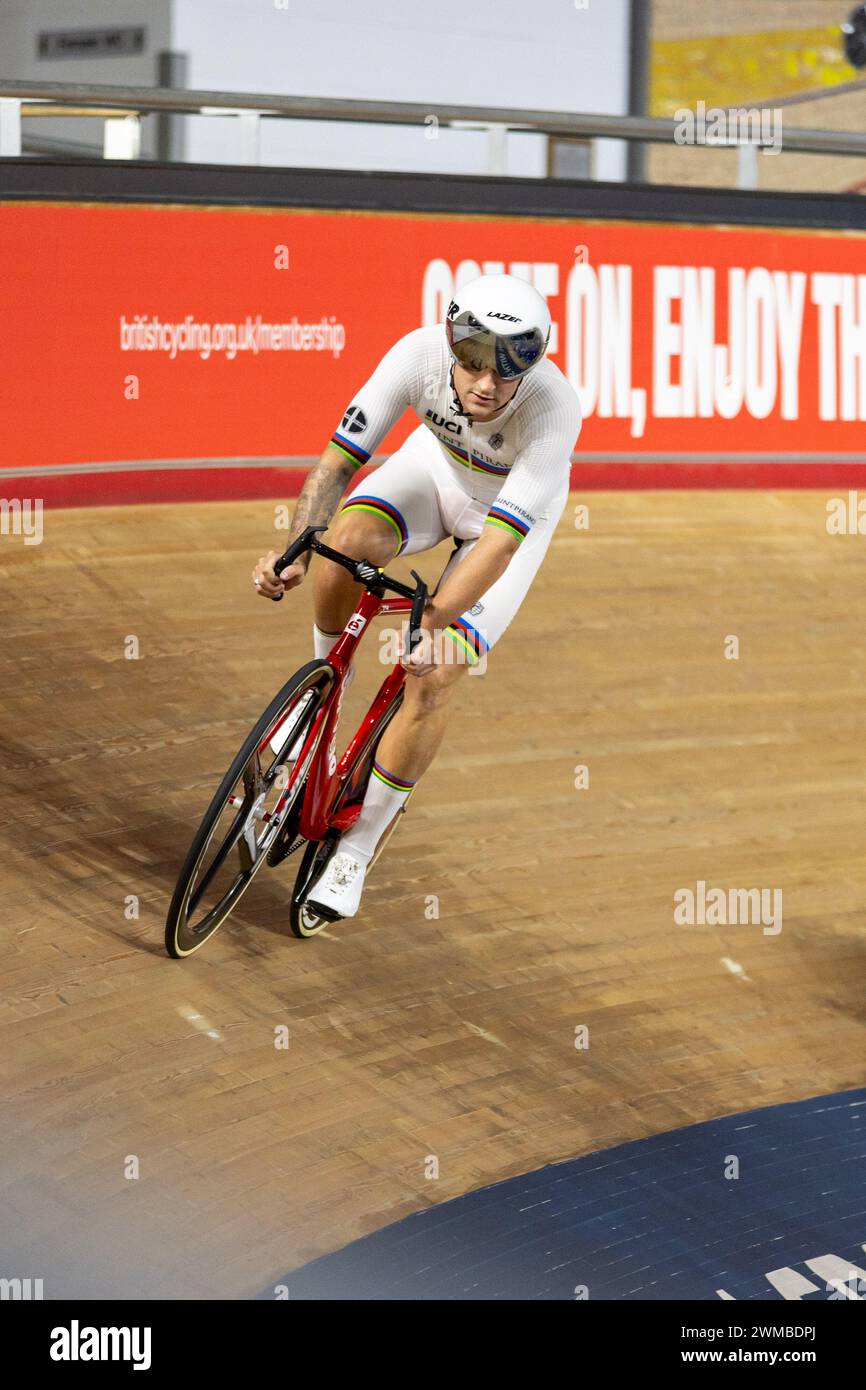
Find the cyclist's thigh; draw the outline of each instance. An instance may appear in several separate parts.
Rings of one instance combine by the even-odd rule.
[[[545,556],[567,498],[567,493],[562,502],[551,507],[548,518],[537,523],[512,557],[506,570],[481,597],[479,601],[450,624],[449,634],[466,654],[470,664],[482,659],[501,637],[517,613]],[[477,544],[477,539],[464,542],[452,555],[439,582],[439,590],[449,575],[465,558]]]
[[[439,499],[440,491],[439,472],[429,450],[438,448],[425,426],[420,426],[389,459],[355,487],[341,508],[339,515],[372,515],[384,520],[391,529],[397,546],[394,554],[412,554],[435,546],[450,534],[442,518]]]

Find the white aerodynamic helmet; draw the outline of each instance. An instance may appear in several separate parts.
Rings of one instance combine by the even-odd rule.
[[[491,368],[503,379],[515,379],[523,376],[543,358],[549,341],[551,322],[549,310],[543,297],[528,283],[514,276],[502,274],[477,277],[456,291],[447,311],[445,323],[450,350],[455,361],[470,370],[477,371]]]

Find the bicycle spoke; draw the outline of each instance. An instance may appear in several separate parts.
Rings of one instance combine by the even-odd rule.
[[[245,802],[248,798],[253,804],[261,792],[264,779],[262,774],[260,756],[257,750],[243,771],[243,779],[245,795]]]
[[[255,751],[242,773],[244,789],[243,801],[228,831],[225,839],[188,900],[187,917],[194,913],[207,889],[234,849],[238,849],[239,871],[242,876],[252,873],[260,856],[256,828],[259,817],[256,813],[257,806],[261,809],[278,769],[276,758],[267,774],[263,774],[259,752]]]
[[[248,873],[253,867],[257,858],[257,847],[256,826],[254,818],[247,823],[240,838],[237,842],[240,863],[242,873]]]
[[[193,913],[217,872],[222,866],[243,833],[249,812],[249,807],[245,798],[225,839],[202,878],[189,898],[187,908],[187,917]]]

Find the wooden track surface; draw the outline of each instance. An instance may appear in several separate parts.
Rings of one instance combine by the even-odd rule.
[[[482,675],[464,680],[445,746],[370,883],[360,918],[306,943],[289,936],[286,905],[296,860],[258,877],[234,918],[198,956],[176,964],[162,954],[162,922],[179,863],[218,778],[267,699],[310,652],[310,585],[276,608],[254,598],[249,570],[275,534],[268,502],[47,512],[42,545],[0,536],[2,651],[2,994],[0,998],[0,1275],[45,1278],[45,1295],[246,1296],[281,1272],[416,1209],[553,1161],[723,1114],[863,1084],[866,975],[866,757],[864,739],[866,537],[828,536],[824,508],[830,492],[589,494],[590,530],[576,531],[568,509],[531,596]],[[676,926],[672,895],[702,879],[712,886],[781,888],[784,929],[770,937],[758,925]],[[369,639],[345,713],[351,723],[382,669]],[[446,548],[410,562],[435,579]],[[739,637],[740,660],[724,659],[727,635]],[[574,789],[576,765],[589,766],[589,789]],[[291,1030],[288,1051],[273,1046],[280,1024]],[[129,894],[141,900],[138,921],[124,916]],[[439,1179],[424,1177],[428,1155],[438,1157]],[[589,1027],[589,1049],[574,1048],[579,1026]],[[127,637],[139,640],[139,659],[124,658]],[[141,1176],[123,1175],[135,1155]]]

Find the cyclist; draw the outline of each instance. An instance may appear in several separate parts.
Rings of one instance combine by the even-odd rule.
[[[542,561],[567,500],[572,450],[582,424],[578,396],[560,370],[546,356],[552,322],[544,299],[531,285],[511,275],[481,276],[454,293],[444,323],[409,332],[390,349],[344,413],[340,425],[304,484],[293,518],[290,542],[307,526],[330,524],[347,484],[408,407],[422,423],[390,458],[352,491],[340,509],[327,543],[385,568],[397,555],[416,554],[452,537],[456,545],[425,613],[422,642],[409,658],[401,646],[400,659],[407,673],[403,703],[381,738],[360,817],[340,842],[310,896],[311,906],[329,916],[350,917],[358,911],[366,871],[379,840],[434,757],[444,733],[449,700],[463,672],[488,653],[514,617]],[[314,574],[314,656],[325,658],[356,605],[359,587],[343,568],[324,560]],[[270,598],[303,582],[310,554],[275,576],[273,566],[281,552],[272,550],[257,563],[252,577],[261,596]]]

